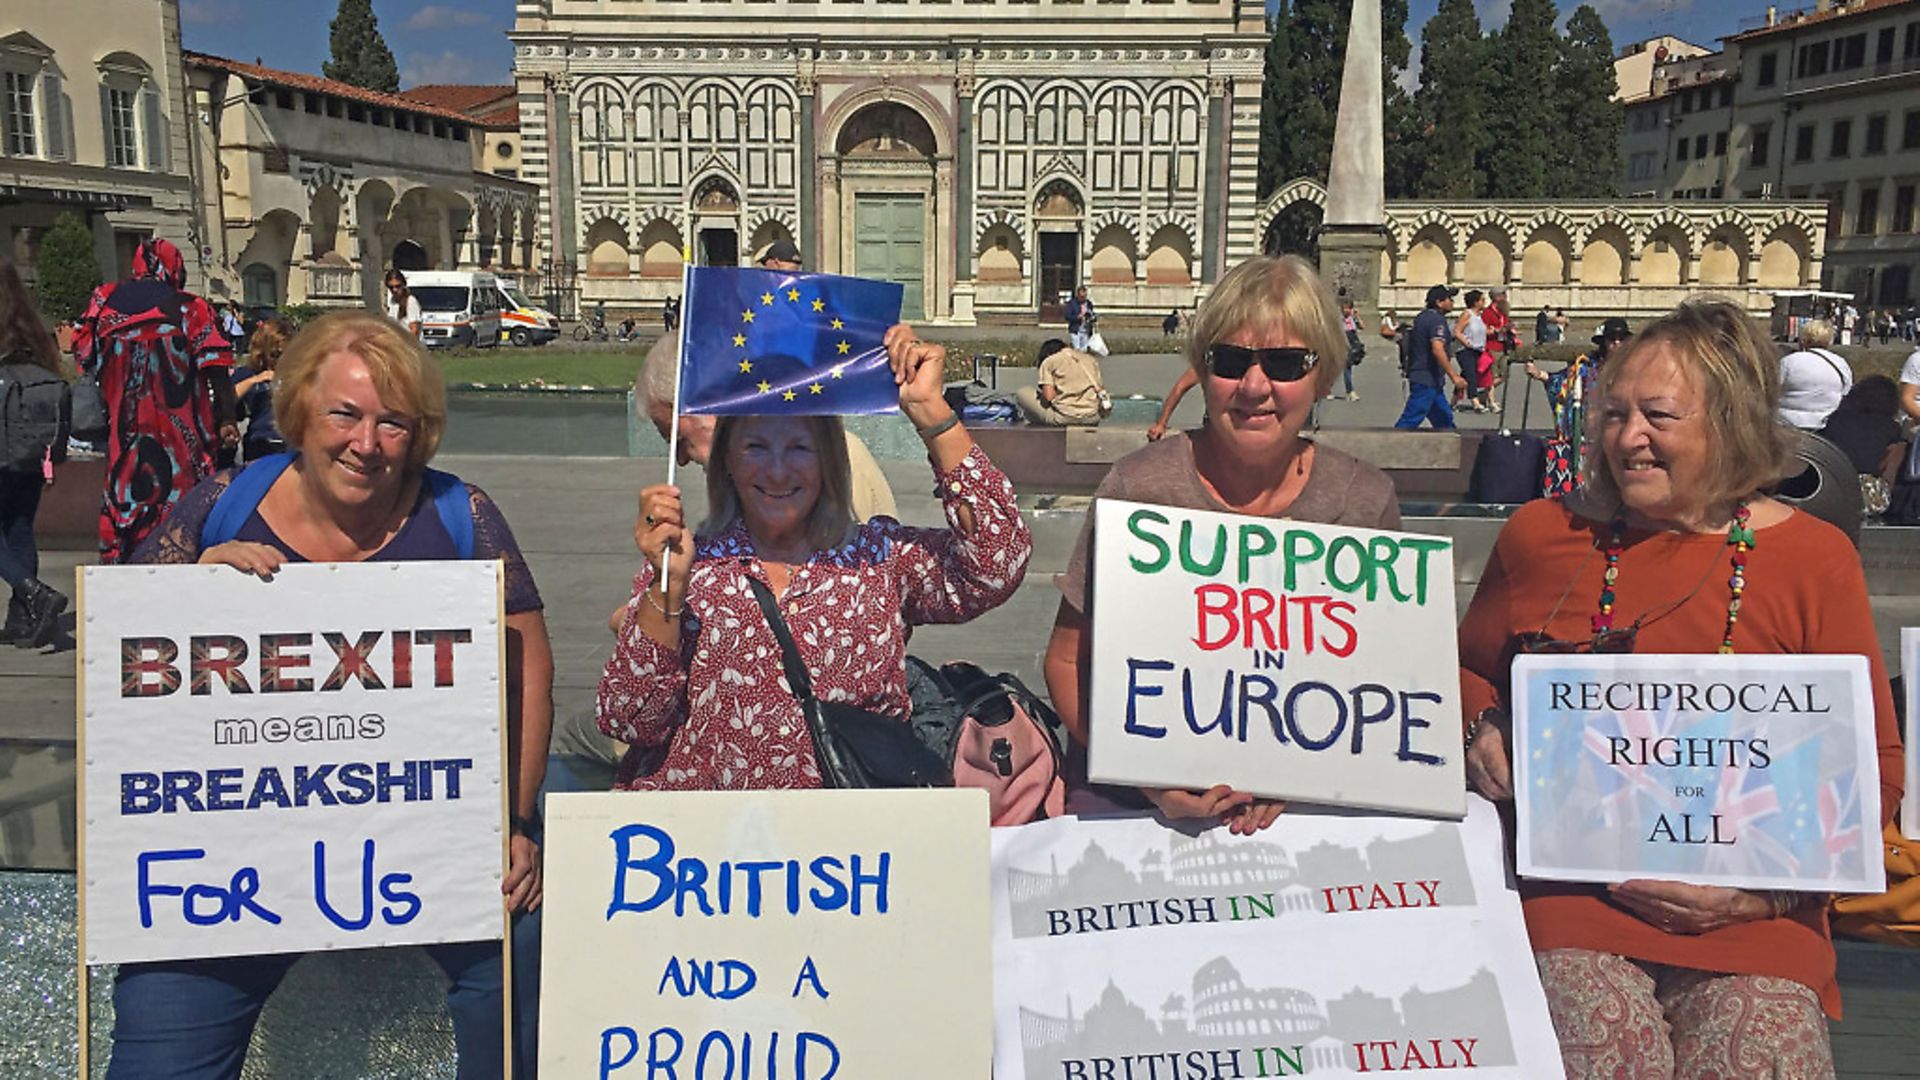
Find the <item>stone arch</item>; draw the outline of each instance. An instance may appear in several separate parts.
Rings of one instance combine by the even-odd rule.
[[[1581,263],[1579,284],[1601,286],[1623,285],[1627,283],[1631,235],[1624,223],[1607,221],[1596,225],[1589,224],[1581,240]]]
[[[822,126],[826,137],[822,141],[823,146],[840,147],[845,136],[847,127],[870,105],[881,104],[897,105],[916,115],[931,137],[933,157],[944,157],[953,153],[943,107],[931,97],[916,88],[887,84],[860,89],[846,95],[831,108]]]
[[[1618,231],[1622,253],[1632,246],[1638,231],[1632,219],[1616,207],[1609,206],[1603,208],[1589,219],[1584,227],[1574,234],[1575,245],[1585,249],[1594,233],[1610,228]]]
[[[1417,236],[1423,233],[1439,232],[1444,234],[1445,242],[1441,246],[1450,254],[1464,247],[1465,237],[1458,229],[1452,217],[1446,211],[1436,207],[1426,207],[1410,218],[1394,223],[1389,227],[1400,249],[1411,254]]]
[[[1065,172],[1040,177],[1032,204],[1032,211],[1035,216],[1084,218],[1086,198],[1077,177]]]
[[[1522,249],[1520,260],[1520,283],[1526,285],[1562,285],[1569,284],[1573,247],[1570,231],[1562,216],[1561,220],[1535,218]]]
[[[634,246],[641,256],[641,276],[651,278],[669,278],[680,276],[684,243],[679,222],[665,215],[659,215],[647,220],[640,229]]]
[[[1301,198],[1280,207],[1268,220],[1261,236],[1260,252],[1265,255],[1298,254],[1312,262],[1318,262],[1319,250],[1318,239],[1324,216],[1324,205],[1307,198]]]
[[[1478,224],[1470,228],[1462,259],[1462,278],[1467,282],[1478,284],[1505,285],[1512,257],[1513,235],[1512,221],[1503,214],[1484,212],[1475,219]]]
[[[1692,241],[1683,218],[1678,221],[1664,215],[1656,221],[1649,222],[1640,250],[1638,282],[1647,285],[1684,285],[1693,250]]]
[[[760,219],[758,224],[753,227],[749,244],[749,260],[757,264],[774,243],[784,240],[790,242],[794,240],[793,231],[776,215],[755,215]]]
[[[1413,230],[1406,245],[1404,272],[1406,280],[1415,285],[1442,283],[1451,280],[1455,238],[1450,222],[1440,221],[1429,221]]]
[[[1137,251],[1140,246],[1140,232],[1134,215],[1122,209],[1108,208],[1096,212],[1089,220],[1089,229],[1096,233],[1111,228],[1125,229],[1130,238],[1131,246]],[[1088,255],[1093,250],[1090,245]]]
[[[1704,238],[1720,232],[1731,231],[1738,233],[1750,247],[1754,239],[1755,223],[1745,212],[1733,207],[1722,207],[1696,223],[1696,234]]]
[[[1517,231],[1515,235],[1524,235],[1529,241],[1543,226],[1556,226],[1568,240],[1570,246],[1573,237],[1578,235],[1579,231],[1571,217],[1557,207],[1548,207],[1534,212],[1524,228]]]
[[[1736,286],[1745,284],[1747,265],[1752,247],[1743,215],[1723,213],[1715,217],[1706,229],[1699,256],[1699,285],[1704,286]]]
[[[1097,219],[1089,249],[1087,278],[1090,284],[1131,285],[1136,280],[1137,242],[1131,224],[1122,218],[1115,218],[1100,227]]]
[[[1002,226],[1018,235],[1024,233],[1026,223],[1017,212],[1004,207],[979,209],[975,217],[976,245],[996,226]]]
[[[1190,234],[1180,225],[1169,222],[1160,226],[1149,239],[1145,265],[1146,283],[1150,285],[1191,285],[1194,251]]]
[[[1760,246],[1756,285],[1767,288],[1797,288],[1806,284],[1812,253],[1811,232],[1790,221],[1776,221]]]
[[[1483,207],[1468,220],[1463,231],[1470,237],[1480,233],[1495,230],[1505,234],[1509,248],[1520,230],[1512,217],[1499,207]]]
[[[292,273],[291,265],[299,255],[295,250],[301,224],[299,216],[286,208],[277,208],[264,214],[255,225],[247,242],[234,261],[240,267],[265,266],[271,270],[274,290],[281,298],[289,296],[287,276]],[[255,281],[264,285],[264,279],[255,271]]]
[[[977,267],[976,279],[984,283],[1018,283],[1024,279],[1027,254],[1025,223],[1015,215],[1003,210],[995,210],[980,221],[976,246]]]
[[[602,214],[591,221],[586,230],[584,247],[587,257],[586,274],[593,277],[625,277],[629,272],[629,258],[631,243],[631,234],[625,222],[611,214]]]
[[[872,102],[847,118],[836,134],[833,152],[842,157],[904,158],[929,161],[937,156],[939,139],[926,116],[900,101]]]
[[[345,214],[345,203],[338,189],[330,185],[320,185],[310,195],[307,220],[310,236],[310,247],[305,257],[316,260],[339,251]]]
[[[1285,183],[1264,201],[1255,216],[1254,225],[1256,234],[1262,238],[1264,251],[1264,241],[1276,217],[1299,203],[1309,203],[1324,210],[1326,193],[1323,185],[1308,177],[1299,177]],[[1186,224],[1190,237],[1195,232],[1189,220]]]

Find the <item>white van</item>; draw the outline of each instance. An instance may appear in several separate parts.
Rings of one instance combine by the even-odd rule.
[[[469,346],[490,347],[497,344],[500,336],[502,296],[497,279],[491,273],[458,271],[406,271],[408,290],[420,303],[422,314],[422,342],[429,347]]]
[[[499,279],[501,318],[500,338],[517,346],[539,345],[558,338],[560,331],[559,320],[553,314],[538,306],[512,280]]]

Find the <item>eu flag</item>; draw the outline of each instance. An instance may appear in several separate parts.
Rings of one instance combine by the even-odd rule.
[[[897,284],[833,275],[732,267],[704,267],[689,270],[680,374],[680,406],[682,413],[716,415],[846,415],[888,412],[897,409],[899,393],[882,343],[886,329],[898,321],[903,289]]]

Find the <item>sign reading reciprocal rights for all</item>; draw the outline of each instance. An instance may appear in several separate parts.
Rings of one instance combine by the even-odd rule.
[[[1095,781],[1158,787],[1202,788],[1224,783],[1262,796],[1459,818],[1465,810],[1451,540],[1443,538],[1198,511],[1104,499],[1095,504],[1090,772]]]

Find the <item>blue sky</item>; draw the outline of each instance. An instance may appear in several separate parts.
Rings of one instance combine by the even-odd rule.
[[[403,87],[425,83],[507,82],[512,58],[504,33],[512,22],[512,0],[374,0],[381,28],[398,61]],[[317,74],[329,53],[328,28],[336,6],[328,0],[182,0],[183,35],[187,48],[285,69]],[[1766,0],[1590,0],[1607,21],[1617,45],[1669,32],[1712,48],[1719,36],[1732,34],[1742,19],[1763,14]],[[1412,0],[1408,30],[1418,47],[1419,28],[1433,13],[1439,0]],[[1474,0],[1488,26],[1504,21],[1509,0]],[[1561,0],[1563,13],[1572,11],[1570,0]]]

